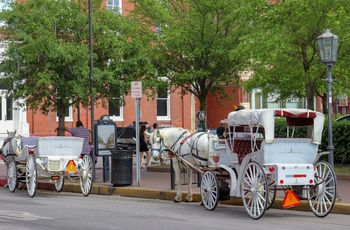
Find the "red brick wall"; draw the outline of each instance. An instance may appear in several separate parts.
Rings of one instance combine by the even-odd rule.
[[[218,103],[213,94],[209,94],[207,98],[207,124],[206,128],[216,128],[220,125],[220,121],[224,119],[227,119],[229,113],[235,110],[235,106],[239,106],[241,101],[241,88],[237,86],[228,86],[224,88],[225,92],[229,95],[229,100],[227,99],[219,100],[219,102]]]

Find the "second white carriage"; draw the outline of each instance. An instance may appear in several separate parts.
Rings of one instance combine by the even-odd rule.
[[[336,178],[332,167],[325,161],[318,162],[321,155],[329,153],[319,151],[324,121],[324,114],[304,109],[263,109],[261,110],[242,110],[230,113],[228,117],[227,138],[212,140],[210,154],[211,167],[202,169],[203,173],[200,186],[202,200],[206,209],[211,210],[215,209],[219,201],[235,197],[241,197],[247,213],[254,219],[259,219],[274,202],[277,190],[281,190],[286,194],[282,204],[286,209],[298,205],[300,199],[307,199],[312,212],[319,217],[323,217],[329,214],[333,207],[336,200]],[[282,138],[275,138],[275,120],[286,118],[286,125],[287,136]],[[305,138],[295,138],[297,129],[304,126]]]
[[[14,192],[17,187],[19,182],[25,182],[27,187],[28,193],[31,198],[35,196],[38,185],[38,180],[39,176],[43,178],[49,178],[54,181],[56,190],[59,192],[63,189],[65,177],[74,180],[79,180],[82,194],[87,197],[90,193],[92,188],[93,170],[93,165],[91,157],[88,155],[81,156],[81,152],[83,147],[83,138],[73,137],[64,137],[58,136],[56,137],[24,137],[18,142],[19,144],[18,148],[10,154],[7,154],[4,159],[7,161],[8,169],[8,186],[11,192]]]

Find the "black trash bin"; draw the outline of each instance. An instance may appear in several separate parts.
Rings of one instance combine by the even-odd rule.
[[[127,186],[132,184],[132,180],[133,178],[132,174],[133,170],[133,158],[134,150],[133,150],[127,149],[129,150],[112,150],[111,153],[111,183],[115,186]]]

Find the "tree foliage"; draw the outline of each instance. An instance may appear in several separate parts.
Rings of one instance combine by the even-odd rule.
[[[0,71],[5,75],[0,84],[7,89],[9,97],[18,98],[26,98],[26,103],[29,108],[39,110],[45,114],[51,111],[58,111],[60,134],[63,135],[64,114],[70,106],[75,105],[89,106],[91,93],[93,93],[94,98],[103,100],[107,97],[118,97],[127,93],[130,86],[130,81],[137,79],[141,76],[146,75],[147,71],[151,71],[149,59],[143,45],[137,37],[142,35],[142,30],[135,31],[136,26],[131,26],[133,22],[120,15],[101,7],[102,0],[92,0],[93,48],[93,89],[90,85],[89,13],[88,1],[82,0],[75,1],[65,0],[58,1],[54,0],[28,0],[24,3],[20,2],[10,3],[10,10],[5,10],[0,13],[0,20],[6,25],[1,28],[1,40],[7,47],[6,51],[2,54],[3,58]]]
[[[282,0],[274,1],[256,0],[251,2],[251,33],[246,35],[245,39],[247,46],[242,48],[243,52],[249,53],[250,57],[252,61],[251,65],[255,72],[254,78],[245,85],[246,89],[250,91],[257,88],[261,89],[264,95],[275,95],[278,100],[284,100],[292,98],[307,98],[307,108],[314,109],[314,100],[315,96],[320,96],[326,98],[326,84],[323,80],[326,76],[326,69],[319,59],[316,38],[323,33],[325,28],[331,28],[331,32],[338,35],[340,38],[339,59],[349,58],[348,45],[349,41],[348,37],[349,29],[345,22],[348,21],[348,14],[344,8],[346,1],[338,0],[306,0],[302,1],[296,0]],[[342,62],[337,62],[334,66],[335,69],[334,74],[338,81],[335,87],[335,92],[349,92],[346,86],[349,80],[346,76],[349,68]]]
[[[240,23],[241,14],[239,8],[241,1],[233,0],[219,0],[215,1],[207,0],[181,0],[177,1],[169,0],[135,0],[136,8],[132,13],[134,20],[140,20],[145,27],[150,29],[150,33],[154,33],[154,39],[151,43],[152,63],[155,67],[157,72],[157,76],[167,78],[171,86],[182,89],[182,94],[192,93],[199,99],[201,111],[206,109],[206,98],[209,92],[216,94],[220,97],[226,97],[221,88],[225,85],[238,83],[238,70],[242,70],[243,65],[239,56],[234,50],[240,42],[240,38],[245,29]]]

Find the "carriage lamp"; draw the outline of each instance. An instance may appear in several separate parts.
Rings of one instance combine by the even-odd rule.
[[[328,157],[328,161],[330,165],[334,168],[334,157],[333,153],[334,149],[333,145],[332,122],[332,115],[333,111],[332,100],[332,85],[333,79],[331,70],[333,63],[335,63],[337,59],[338,47],[338,37],[330,32],[330,29],[326,29],[325,32],[316,39],[318,44],[321,62],[323,62],[326,67],[327,71],[327,78],[323,79],[328,83],[327,91],[328,95],[328,144],[327,149],[329,152]]]

